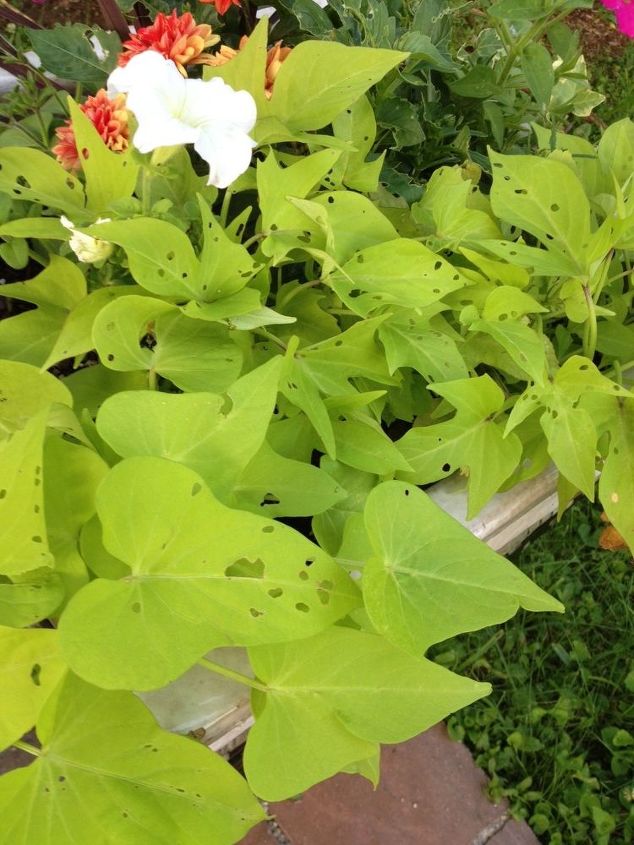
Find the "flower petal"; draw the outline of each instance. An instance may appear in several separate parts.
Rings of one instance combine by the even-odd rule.
[[[226,131],[226,127],[219,129],[210,124],[201,131],[199,138],[194,145],[195,149],[210,167],[208,183],[219,188],[226,188],[248,169],[250,163],[255,142],[245,133],[238,131]]]

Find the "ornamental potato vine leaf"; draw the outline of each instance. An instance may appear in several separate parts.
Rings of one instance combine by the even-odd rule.
[[[10,194],[12,197],[57,209],[72,218],[76,215],[84,215],[85,196],[81,182],[74,176],[70,174],[50,156],[38,150],[21,147],[0,149],[0,192]]]
[[[512,617],[520,607],[533,611],[563,611],[562,605],[543,591],[509,562],[491,550],[440,508],[423,492],[412,485],[396,481],[379,484],[368,496],[365,508],[365,525],[374,553],[363,569],[362,583],[365,607],[375,628],[397,646],[413,654],[421,654],[431,645],[458,634],[503,622]]]
[[[11,581],[0,580],[0,624],[16,628],[28,627],[47,617],[52,616],[61,603],[64,596],[64,587],[59,575],[49,569],[32,570],[24,575],[15,575]]]
[[[398,443],[399,449],[412,467],[412,472],[398,474],[403,478],[418,484],[430,483],[459,470],[468,472],[468,518],[476,514],[511,475],[520,461],[523,448],[518,437],[504,434],[503,424],[496,422],[495,417],[501,411],[504,401],[504,394],[489,375],[467,379],[459,379],[441,384],[434,384],[430,389],[442,396],[457,409],[455,416],[445,422],[410,429]]]
[[[100,310],[93,323],[93,341],[102,363],[113,370],[126,371],[142,370],[153,371],[169,379],[179,388],[190,391],[223,391],[236,380],[242,367],[242,352],[230,337],[228,328],[199,320],[194,320],[182,314],[177,307],[163,300],[132,295],[118,298]]]
[[[38,412],[23,429],[16,431],[5,441],[0,442],[0,574],[11,577],[42,567],[53,567],[53,558],[48,548],[42,482],[43,444],[48,414],[48,410]]]
[[[18,630],[1,625],[0,630],[0,750],[4,749],[33,727],[42,707],[68,669],[59,651],[57,631],[46,629],[32,629]]]
[[[347,767],[376,753],[376,743],[399,743],[430,727],[448,714],[487,694],[491,687],[456,675],[427,660],[412,657],[377,635],[336,626],[309,639],[285,644],[249,648],[249,657],[256,676],[263,686],[252,694],[256,721],[250,732],[244,754],[244,766],[249,784],[256,794],[267,800],[284,800]]]
[[[610,421],[610,445],[599,482],[599,494],[605,511],[610,520],[628,544],[630,548],[634,548],[634,399],[613,398],[614,411]]]
[[[588,200],[581,184],[571,168],[558,161],[532,156],[503,156],[491,150],[490,155],[494,176],[491,198],[492,209],[498,217],[530,233],[541,240],[550,250],[552,246],[577,266],[577,272],[583,273],[586,269],[585,255],[590,235],[590,209]]]
[[[276,398],[282,360],[278,357],[255,369],[231,385],[225,396],[210,393],[168,394],[151,391],[122,391],[108,398],[100,409],[97,419],[97,429],[101,437],[122,457],[147,455],[164,458],[181,463],[201,475],[215,495],[226,502],[239,477],[258,452],[264,441]]]
[[[204,840],[212,845],[232,845],[265,815],[242,778],[225,760],[189,738],[175,736],[159,728],[144,704],[133,693],[101,691],[70,675],[39,717],[37,732],[42,748],[35,762],[0,777],[0,805],[5,841],[25,845],[30,841],[43,845],[73,845],[78,842],[115,842],[126,845],[143,843],[197,845]]]
[[[312,635],[336,621],[359,603],[357,588],[344,572],[315,545],[289,527],[249,513],[229,509],[216,500],[198,475],[185,467],[156,457],[129,458],[112,469],[97,493],[97,511],[103,526],[103,542],[108,553],[131,566],[131,574],[115,581],[96,579],[75,595],[62,616],[59,627],[63,651],[74,671],[89,681],[107,688],[153,689],[175,679],[212,647],[277,642]]]
[[[49,373],[39,371],[37,367],[20,362],[0,360],[0,436],[19,428],[23,428],[40,412],[46,410],[54,403],[72,406],[72,396],[64,384]]]

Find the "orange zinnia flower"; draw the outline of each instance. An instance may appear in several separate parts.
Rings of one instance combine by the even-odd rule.
[[[128,113],[125,107],[125,95],[121,94],[112,99],[108,97],[106,90],[100,89],[95,96],[89,96],[80,108],[96,128],[100,136],[108,148],[117,152],[123,152],[128,148],[129,138]],[[58,142],[51,150],[66,170],[78,171],[81,166],[73,128],[70,120],[67,120],[65,125],[56,129]]]
[[[240,6],[240,0],[200,0],[201,3],[206,4],[213,4],[220,15],[224,15],[232,5]]]
[[[153,24],[139,29],[129,40],[123,43],[124,51],[118,57],[118,66],[125,66],[132,57],[148,50],[153,50],[174,61],[182,75],[186,76],[185,65],[192,64],[208,63],[211,55],[203,52],[205,47],[218,43],[219,36],[213,35],[211,26],[204,24],[197,25],[190,12],[179,17],[174,9],[170,15],[158,13]]]
[[[275,80],[282,64],[290,53],[292,48],[288,47],[282,47],[282,42],[280,41],[268,50],[267,54],[265,74],[265,92],[267,99],[271,98]],[[208,63],[212,66],[222,66],[237,56],[239,51],[243,49],[248,41],[248,36],[243,36],[240,40],[238,50],[222,45],[219,50]]]

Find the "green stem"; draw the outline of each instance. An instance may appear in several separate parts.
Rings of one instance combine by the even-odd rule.
[[[142,212],[144,216],[148,216],[150,212],[150,200],[151,196],[150,187],[150,175],[149,168],[145,167],[142,167],[141,183],[142,203]]]
[[[158,390],[158,382],[156,370],[150,369],[148,372],[148,386],[150,390]]]
[[[597,320],[595,304],[588,285],[584,284],[583,289],[584,295],[588,309],[588,317],[585,324],[584,333],[583,348],[584,354],[588,359],[592,360],[596,351],[597,335]]]
[[[227,225],[228,217],[231,200],[233,195],[230,189],[226,188],[221,207],[220,216],[220,220],[223,230]]]
[[[248,687],[264,692],[268,692],[268,688],[257,681],[243,674],[210,660],[206,658],[200,658],[198,664],[204,668],[214,672]]]
[[[19,749],[36,757],[42,757],[42,751],[29,743],[25,742],[21,740],[17,740],[12,743],[14,747]]]
[[[262,327],[260,327],[253,330],[255,334],[259,335],[268,340],[272,342],[279,347],[285,352],[287,351],[287,347],[285,343],[270,332]]]

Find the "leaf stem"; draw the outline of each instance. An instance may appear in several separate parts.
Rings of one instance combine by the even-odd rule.
[[[589,286],[584,283],[583,288],[584,295],[588,309],[588,317],[586,321],[584,330],[583,349],[584,354],[589,360],[593,360],[596,349],[597,337],[597,321],[595,304]]]
[[[259,335],[272,342],[275,344],[285,352],[287,351],[287,346],[285,343],[270,332],[262,327],[260,327],[253,330],[254,333]]]
[[[268,691],[267,687],[255,680],[245,675],[206,658],[200,658],[197,663],[204,668],[221,675],[227,678],[254,689],[264,692]]]
[[[17,740],[12,743],[14,747],[19,749],[36,757],[42,757],[42,751],[29,743],[25,742],[21,740]]]

